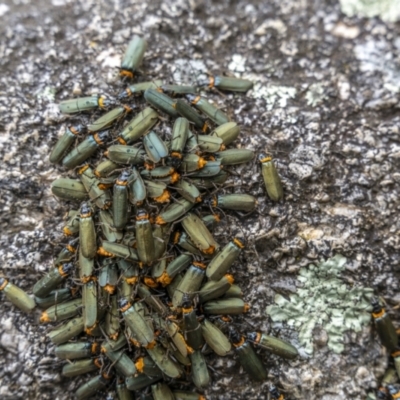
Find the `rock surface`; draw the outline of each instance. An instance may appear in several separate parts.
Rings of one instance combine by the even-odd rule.
[[[267,200],[256,162],[241,169],[240,188],[258,197],[259,213],[232,219],[233,231],[239,223],[248,243],[242,262],[237,264],[233,272],[252,308],[241,322],[241,329],[269,331],[270,323],[264,311],[278,293],[295,291],[297,273],[301,267],[340,252],[349,260],[343,276],[345,284],[373,288],[386,299],[391,315],[398,324],[399,318],[390,308],[399,302],[398,287],[399,270],[400,144],[399,136],[400,46],[399,25],[374,18],[348,17],[341,13],[339,2],[269,1],[110,1],[16,0],[0,4],[0,64],[1,68],[0,113],[0,205],[1,215],[0,254],[3,274],[28,291],[50,266],[63,238],[60,229],[62,217],[69,207],[50,196],[50,182],[64,173],[61,168],[50,165],[48,158],[51,148],[68,122],[88,122],[87,116],[68,118],[59,114],[56,103],[71,96],[101,92],[113,96],[125,86],[114,77],[122,54],[132,34],[143,34],[150,44],[142,70],[147,77],[169,80],[179,71],[183,75],[193,59],[212,73],[233,73],[255,81],[255,88],[245,96],[210,94],[211,98],[241,125],[240,145],[258,151],[264,151],[273,154],[284,184],[285,201],[277,205]],[[336,355],[328,349],[323,331],[316,331],[314,358],[289,362],[261,353],[269,370],[270,382],[260,384],[251,382],[232,357],[211,359],[213,382],[206,394],[209,399],[267,399],[267,386],[272,382],[286,391],[288,398],[334,400],[348,398],[360,400],[377,385],[388,361],[370,324],[360,333],[349,332],[344,338],[344,352]],[[37,315],[26,316],[2,300],[0,333],[0,398],[5,399],[71,400],[77,385],[86,379],[63,379],[60,375],[61,365],[45,335],[47,327],[39,326]],[[293,334],[284,327],[271,333],[284,338]]]

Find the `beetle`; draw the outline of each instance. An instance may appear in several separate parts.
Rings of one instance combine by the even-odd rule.
[[[112,378],[103,373],[103,374],[96,376],[78,388],[75,394],[78,400],[82,400],[90,397],[96,394],[96,393],[107,386],[108,380]]]
[[[155,163],[159,162],[168,155],[168,150],[164,142],[160,138],[154,131],[151,131],[143,137],[143,144],[146,152],[151,161]]]
[[[147,102],[154,107],[159,110],[169,115],[170,117],[175,118],[180,117],[174,106],[175,103],[173,99],[157,90],[149,88],[144,92],[144,97]]]
[[[85,359],[76,361],[66,364],[63,368],[61,374],[66,377],[72,377],[82,375],[100,369],[102,366],[98,359]]]
[[[93,218],[93,212],[87,203],[83,203],[80,210],[79,228],[79,232],[80,248],[84,257],[89,258],[94,258],[96,254],[97,247],[96,242],[96,233]]]
[[[273,161],[271,157],[267,157],[263,152],[259,156],[259,160],[261,164],[262,175],[267,192],[270,199],[274,201],[280,201],[283,197],[283,190],[281,181]]]
[[[126,113],[130,113],[133,109],[126,105],[122,105],[111,110],[87,126],[88,131],[92,133],[100,131],[109,126]]]
[[[210,76],[208,79],[202,80],[198,82],[198,86],[203,87],[208,86],[210,89],[215,87],[219,89],[224,90],[236,92],[241,92],[245,93],[246,92],[253,87],[253,82],[249,80],[241,78],[220,76]]]
[[[111,105],[113,102],[102,95],[95,94],[95,95],[80,98],[72,99],[65,100],[59,103],[59,108],[62,113],[66,114],[70,114],[80,112],[88,111],[97,108],[104,109]]]
[[[222,165],[235,165],[250,162],[254,157],[254,152],[250,150],[246,149],[230,149],[218,152],[215,154],[216,160],[221,162]]]
[[[207,115],[207,117],[211,119],[215,124],[220,125],[227,123],[229,120],[228,116],[219,109],[214,106],[210,103],[203,97],[189,94],[185,96],[194,106],[202,112]]]
[[[164,374],[172,378],[179,378],[182,374],[182,369],[177,363],[170,359],[168,355],[166,350],[161,346],[156,343],[146,346],[146,351]]]
[[[47,335],[49,337],[53,344],[58,345],[62,344],[68,341],[74,337],[80,334],[84,330],[84,326],[83,317],[76,317],[64,324],[50,331]]]
[[[77,180],[66,178],[58,178],[52,182],[51,186],[51,190],[53,194],[59,198],[66,200],[75,201],[83,201],[88,199],[88,194],[83,184]]]
[[[121,100],[125,99],[133,95],[137,94],[142,95],[146,89],[150,88],[155,89],[156,89],[162,85],[162,81],[160,80],[153,80],[155,81],[142,82],[133,84],[129,86],[122,92],[118,95],[118,99]]]
[[[113,219],[114,225],[116,229],[123,229],[126,225],[128,221],[128,191],[127,187],[130,176],[130,172],[126,170],[120,174],[114,185],[113,194],[113,200],[112,204],[113,210]]]
[[[188,138],[189,128],[189,121],[185,118],[180,117],[175,120],[172,131],[172,137],[170,145],[170,156],[168,160],[172,167],[177,168],[179,167],[183,156],[182,154],[184,150]]]
[[[154,399],[155,400],[175,400],[175,397],[170,388],[164,383],[156,383],[151,386],[152,395]]]
[[[77,210],[71,210],[65,215],[64,219],[66,222],[62,230],[65,236],[73,236],[79,233],[79,211]],[[86,191],[82,184],[82,189]],[[86,198],[81,199],[86,201]]]
[[[129,43],[121,62],[120,76],[129,78],[133,78],[134,74],[142,62],[147,46],[146,40],[135,34]]]
[[[68,343],[56,346],[55,349],[55,353],[58,358],[72,360],[90,357],[99,354],[100,350],[100,344],[97,342],[71,342],[73,343]]]
[[[211,280],[215,281],[219,281],[227,272],[232,265],[236,260],[244,247],[244,245],[238,238],[234,238],[212,259],[207,268],[206,273],[207,277]]]
[[[73,296],[76,290],[75,288],[61,288],[63,289],[59,289],[51,291],[49,295],[43,298],[35,297],[34,300],[38,307],[42,309],[47,309],[52,306],[58,303],[61,303],[65,301],[70,300]],[[23,296],[19,296],[19,298],[23,298]]]
[[[82,125],[75,126],[68,126],[65,131],[63,135],[59,138],[52,151],[49,158],[50,163],[54,164],[60,162],[63,157],[65,152],[69,149],[75,140],[77,136],[85,131],[85,127]]]
[[[220,279],[215,281],[211,280],[202,285],[199,292],[199,302],[204,303],[210,300],[218,298],[225,294],[229,289],[232,285],[234,281],[233,275],[226,274]],[[207,269],[206,272],[207,274]]]
[[[188,344],[192,349],[196,350],[200,350],[204,344],[204,339],[202,334],[202,330],[199,322],[197,318],[196,311],[193,306],[192,300],[190,294],[184,291],[182,298],[181,307],[182,305],[183,330]]]
[[[212,254],[220,248],[219,244],[215,240],[210,232],[207,228],[202,220],[193,213],[188,213],[182,221],[182,225],[184,229],[192,241],[199,250],[203,253],[208,254]]]
[[[193,124],[196,128],[201,130],[203,132],[208,132],[209,130],[209,126],[204,118],[198,114],[199,113],[195,110],[188,104],[182,99],[178,99],[175,104],[176,111],[183,117],[185,118]]]
[[[154,254],[155,252],[154,241],[151,224],[149,220],[149,216],[147,212],[143,209],[139,209],[137,212],[136,221],[136,233],[137,243],[136,241],[138,255],[140,260],[145,264],[150,265],[154,260]]]
[[[39,298],[45,297],[50,294],[50,292],[58,286],[69,274],[73,268],[73,263],[65,263],[51,270],[45,275],[34,285],[33,290],[33,294],[37,297],[41,297]]]
[[[177,220],[184,215],[194,206],[194,203],[182,198],[178,198],[176,202],[169,205],[158,215],[155,222],[159,225],[163,225],[167,223],[173,222]]]
[[[260,332],[252,332],[247,334],[247,339],[255,345],[265,349],[274,354],[287,359],[293,359],[298,356],[298,352],[296,348],[289,343],[277,338],[273,337]]]
[[[220,125],[213,130],[210,134],[212,136],[216,136],[222,139],[223,140],[223,144],[226,146],[230,144],[238,138],[240,131],[240,129],[236,122],[227,122]]]
[[[0,277],[0,292],[3,292],[7,299],[15,306],[21,310],[27,313],[31,312],[36,306],[35,301],[24,291],[3,277]]]
[[[53,305],[43,312],[40,318],[40,322],[43,323],[59,321],[62,321],[69,318],[77,316],[80,312],[82,308],[82,300],[83,299],[79,298],[62,303]]]
[[[74,168],[85,161],[94,154],[98,147],[102,146],[109,137],[109,131],[102,131],[89,136],[70,152],[64,157],[62,161],[62,165],[67,168],[70,169]]]
[[[213,197],[210,204],[214,207],[218,207],[224,209],[240,211],[251,212],[255,210],[257,203],[255,197],[248,194],[234,193],[236,194],[221,194]]]
[[[121,145],[125,145],[130,144],[137,140],[147,132],[158,122],[159,116],[157,112],[151,108],[147,107],[134,117],[123,129],[119,134],[118,138],[117,138]]]
[[[207,302],[202,306],[204,313],[209,314],[215,315],[222,314],[237,315],[245,313],[249,311],[249,305],[245,303],[242,299],[238,298],[222,298],[224,299],[212,300]]]
[[[106,159],[96,166],[94,173],[97,178],[104,178],[108,176],[119,167],[119,165],[111,161]]]
[[[209,347],[219,356],[226,356],[231,350],[231,344],[229,340],[226,336],[216,325],[212,324],[209,320],[205,318],[201,324],[201,331],[204,338]]]
[[[202,390],[208,387],[210,380],[209,372],[208,371],[207,364],[201,351],[197,350],[190,355],[190,359],[192,364],[191,373],[193,382],[198,389]]]
[[[229,326],[229,337],[234,347],[240,363],[244,369],[250,376],[253,379],[260,381],[267,379],[268,376],[267,371],[262,362],[255,352],[250,343],[246,340],[244,336],[241,336],[234,326]]]
[[[381,306],[379,300],[376,298],[372,298],[371,302],[372,308],[372,316],[379,336],[382,344],[386,347],[389,352],[393,352],[397,348],[398,342],[398,336],[391,320],[389,316],[386,312],[384,307]]]

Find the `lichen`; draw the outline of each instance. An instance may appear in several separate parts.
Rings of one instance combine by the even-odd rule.
[[[252,95],[255,98],[264,98],[266,101],[266,106],[267,110],[272,110],[276,103],[280,108],[286,107],[289,99],[293,99],[297,93],[296,88],[292,87],[285,86],[271,85],[266,86],[260,83],[256,83],[253,90]]]
[[[390,22],[394,22],[400,19],[400,0],[340,0],[341,10],[343,13],[350,17],[356,16],[361,17],[368,17],[370,18],[379,16],[383,21]]]
[[[322,327],[328,334],[328,348],[336,353],[340,353],[344,350],[343,339],[344,332],[348,330],[359,332],[370,320],[370,298],[373,292],[371,288],[357,287],[348,287],[339,275],[346,265],[346,258],[339,254],[332,258],[304,268],[300,269],[298,280],[301,286],[288,300],[279,294],[275,296],[275,305],[267,306],[267,312],[275,324],[285,322],[298,331],[299,341],[304,348],[304,353],[311,356],[313,352],[313,331],[315,327]]]

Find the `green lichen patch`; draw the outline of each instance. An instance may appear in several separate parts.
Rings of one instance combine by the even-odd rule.
[[[285,322],[298,332],[300,344],[304,347],[304,352],[311,356],[313,352],[313,331],[315,327],[321,327],[327,332],[329,340],[327,344],[330,350],[340,354],[344,349],[343,338],[344,332],[348,330],[359,332],[370,320],[370,300],[373,290],[369,288],[359,287],[350,287],[342,281],[340,274],[346,265],[346,258],[340,255],[336,255],[332,258],[304,268],[300,269],[298,280],[302,286],[288,300],[279,294],[275,296],[275,304],[267,307],[267,313],[274,323]]]
[[[341,10],[343,13],[350,17],[356,16],[361,17],[368,17],[370,18],[379,16],[383,21],[390,22],[394,22],[400,20],[400,4],[399,0],[340,0]]]

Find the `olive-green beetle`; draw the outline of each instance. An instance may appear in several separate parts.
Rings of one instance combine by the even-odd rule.
[[[153,228],[153,232],[155,252],[154,259],[157,260],[161,258],[165,254],[169,240],[170,236],[170,228],[169,224],[165,224],[167,225],[154,225]]]
[[[215,153],[215,152],[219,152],[224,153],[225,146],[222,139],[216,136],[206,135],[197,135],[198,145],[201,151]]]
[[[130,176],[130,172],[126,171],[123,171],[118,178],[114,185],[113,194],[113,201],[112,205],[113,211],[113,219],[114,225],[116,229],[123,229],[126,225],[128,221],[128,191],[127,187]]]
[[[246,313],[249,309],[249,305],[245,303],[242,299],[238,298],[226,298],[228,299],[223,298],[223,299],[208,301],[203,305],[203,309],[204,313],[209,314],[215,315],[222,314],[236,315]]]
[[[85,257],[82,253],[82,249],[80,246],[79,251],[79,277],[82,283],[85,283],[91,280],[93,275],[94,267],[94,259]]]
[[[85,360],[80,360],[64,365],[61,374],[66,377],[72,377],[82,375],[99,369],[101,366],[97,359],[83,359]]]
[[[219,174],[222,170],[223,166],[220,161],[207,161],[207,163],[203,168],[192,173],[190,175],[191,178],[204,178],[213,177]]]
[[[137,211],[136,222],[136,233],[137,243],[136,241],[137,250],[140,261],[147,265],[151,264],[154,260],[154,255],[155,251],[154,244],[154,240],[152,231],[152,227],[150,222],[148,213],[145,210],[141,209]]]
[[[154,344],[149,345],[145,348],[150,356],[157,365],[160,370],[166,375],[172,378],[179,378],[182,374],[182,370],[180,366],[169,357],[167,351],[161,346],[154,342]]]
[[[218,174],[208,178],[194,178],[192,175],[190,178],[191,182],[197,186],[198,188],[205,189],[214,189],[218,188],[218,185],[221,185],[226,182],[227,179],[229,175],[226,171],[222,170],[221,169],[219,173]]]
[[[208,86],[210,89],[215,87],[219,89],[224,90],[236,92],[246,92],[253,87],[253,82],[249,80],[241,78],[220,76],[210,76],[208,79],[202,80],[197,84],[201,87]]]
[[[223,141],[224,145],[228,145],[235,141],[239,135],[240,131],[240,129],[236,122],[227,122],[215,128],[210,134],[210,135],[220,137]]]
[[[142,82],[133,84],[127,87],[124,91],[119,94],[118,99],[120,100],[125,99],[131,96],[136,94],[141,95],[149,88],[156,89],[162,85],[162,80],[153,80],[155,81]]]
[[[253,379],[260,381],[267,379],[268,374],[262,362],[255,352],[250,343],[246,341],[245,337],[240,335],[238,331],[231,325],[229,328],[229,337],[234,347],[240,363],[244,369],[250,376]]]
[[[235,238],[223,247],[224,248],[219,252],[216,255],[211,261],[208,266],[206,272],[207,277],[211,280],[215,281],[219,281],[227,272],[234,262],[235,262],[244,246],[242,242],[239,239]]]
[[[83,184],[79,181],[67,178],[58,178],[52,182],[51,186],[51,190],[54,195],[61,199],[73,201],[82,201],[87,200],[88,194]]]
[[[223,296],[223,298],[241,298],[243,297],[243,293],[241,289],[238,285],[232,284],[230,288],[227,290]]]
[[[64,235],[69,236],[73,236],[79,233],[79,211],[77,210],[71,210],[65,215],[64,219],[66,222],[63,228],[63,231]],[[82,184],[83,190],[85,190],[85,189]]]
[[[53,305],[43,312],[40,318],[40,322],[45,323],[49,322],[62,321],[69,318],[77,316],[81,312],[82,306],[82,299],[79,298],[59,304]]]
[[[201,285],[205,275],[205,271],[206,265],[200,262],[193,262],[186,272],[183,278],[180,282],[172,298],[172,302],[174,307],[176,308],[181,306],[183,297],[185,293],[190,294],[193,298],[194,293],[198,291]]]
[[[267,193],[271,200],[276,201],[280,201],[283,197],[283,190],[281,181],[273,161],[271,157],[268,157],[263,153],[259,155],[259,160],[261,164],[262,174]]]
[[[111,205],[111,195],[108,190],[108,185],[104,185],[98,180],[89,165],[85,165],[78,170],[78,174],[85,188],[88,193],[90,198],[98,208],[102,209],[108,209]]]
[[[192,257],[186,254],[182,254],[172,260],[167,266],[165,270],[159,276],[155,276],[156,280],[164,286],[169,285],[176,275],[177,275],[184,270],[190,265],[192,261]]]
[[[198,153],[200,150],[198,144],[197,137],[198,136],[190,131],[189,132],[188,139],[186,143],[185,150],[186,152],[191,153]]]
[[[34,285],[33,290],[33,294],[37,297],[43,298],[50,294],[50,292],[58,286],[69,274],[73,268],[73,263],[65,263],[51,270],[45,275]]]
[[[97,214],[99,215],[99,220],[101,227],[102,234],[103,234],[107,241],[112,242],[117,242],[121,241],[123,237],[123,233],[119,230],[114,227],[114,224],[113,217],[109,212],[104,210],[99,210],[101,211]]]
[[[95,281],[91,280],[83,285],[82,292],[83,315],[84,319],[84,327],[85,331],[91,332],[95,327],[97,323],[97,314],[98,314],[97,310],[98,306],[97,297],[97,287]]]
[[[162,203],[169,202],[170,200],[170,193],[168,189],[167,188],[167,184],[163,182],[157,181],[147,181],[147,180],[143,182],[145,183],[147,196],[151,198],[158,203]]]
[[[161,139],[154,131],[151,131],[143,137],[143,144],[146,152],[151,161],[155,163],[159,162],[168,155],[168,150],[165,144]]]
[[[137,371],[134,363],[124,351],[125,350],[112,350],[108,343],[104,343],[101,348],[101,352],[106,355],[108,359],[112,362],[118,373],[125,377],[133,376]]]
[[[184,215],[195,205],[188,200],[181,198],[176,200],[176,202],[169,205],[158,215],[155,222],[159,225],[163,225],[167,223],[173,222],[177,220]]]
[[[103,265],[100,271],[99,276],[99,284],[107,293],[112,294],[115,292],[116,286],[118,282],[118,270],[112,259],[111,260],[107,259],[103,259]]]
[[[55,347],[55,353],[58,358],[71,360],[85,358],[90,357],[94,355],[99,354],[100,350],[100,344],[96,342],[90,343],[92,342],[76,342],[70,343],[60,345]]]
[[[239,211],[251,212],[256,208],[257,202],[254,196],[246,194],[242,194],[238,193],[239,194],[223,194],[215,196],[210,204],[214,207],[218,207],[224,209]]]
[[[191,296],[187,293],[183,293],[182,301],[181,306],[182,304],[183,330],[188,344],[192,349],[196,350],[200,350],[204,344],[204,339],[202,333],[201,326],[197,318],[196,311],[193,306]]]
[[[175,168],[168,166],[158,166],[160,167],[156,167],[153,169],[145,169],[140,172],[141,176],[146,179],[155,179],[159,180],[161,178],[169,177],[175,173]]]
[[[157,122],[159,117],[157,112],[151,108],[147,107],[138,114],[125,126],[121,132],[118,137],[118,141],[123,145],[130,144],[138,139],[152,128]]]
[[[80,244],[80,248],[84,257],[90,258],[94,258],[96,254],[97,249],[96,240],[96,233],[93,218],[93,213],[91,209],[87,203],[83,203],[80,210],[79,231]]]
[[[117,261],[117,262],[119,269],[122,274],[123,278],[128,284],[132,285],[136,283],[138,281],[139,277],[139,267],[137,263],[132,263],[124,259],[121,259]]]
[[[117,297],[117,295],[110,296],[110,307],[107,311],[105,321],[105,331],[110,339],[115,340],[118,338],[120,330],[120,318],[118,305],[117,301]]]
[[[67,245],[65,245],[59,253],[53,263],[54,266],[57,266],[63,263],[65,263],[71,261],[75,256],[78,245],[79,239],[77,238],[73,238],[75,239],[70,240]]]
[[[138,312],[135,309],[126,299],[120,299],[119,302],[120,310],[128,327],[134,335],[137,341],[143,346],[148,346],[153,344],[155,338],[153,330],[143,316]]]
[[[204,97],[189,94],[185,96],[194,106],[209,117],[213,121],[218,125],[222,125],[230,121],[227,115],[207,101]]]
[[[124,379],[120,379],[116,384],[116,389],[118,397],[118,400],[134,400],[134,394],[127,388],[126,383]]]
[[[140,298],[154,311],[159,315],[163,317],[169,314],[169,308],[163,303],[159,297],[152,294],[147,286],[142,283],[141,283],[137,285],[137,293]]]
[[[172,131],[172,138],[170,146],[170,157],[169,162],[172,166],[176,168],[180,165],[182,157],[183,152],[188,138],[189,128],[189,121],[185,118],[180,117],[175,120]]]
[[[298,356],[298,352],[296,348],[290,344],[280,339],[258,332],[252,332],[247,334],[247,339],[253,343],[261,348],[267,349],[269,352],[287,359],[292,359]]]
[[[205,389],[208,387],[210,380],[209,372],[208,371],[206,362],[203,355],[199,349],[190,355],[190,359],[192,363],[192,369],[191,373],[193,382],[199,390]]]
[[[106,150],[105,154],[110,160],[118,164],[143,164],[145,155],[144,151],[138,148],[130,146],[122,145],[112,145]]]
[[[198,203],[202,201],[201,195],[199,189],[193,184],[192,183],[182,179],[176,183],[174,187],[179,194],[184,198],[189,201],[193,203]]]
[[[175,398],[170,388],[164,383],[156,383],[158,384],[153,384],[151,387],[152,395],[154,400],[175,400]]]
[[[235,165],[245,163],[251,161],[254,157],[254,152],[250,150],[246,149],[229,149],[224,151],[218,152],[215,154],[216,160],[220,161],[222,165]]]
[[[69,169],[74,168],[85,161],[94,154],[98,147],[102,146],[109,136],[109,131],[103,131],[90,136],[89,136],[63,158],[62,163],[63,166]]]
[[[35,301],[39,308],[44,309],[46,309],[54,305],[71,299],[75,291],[75,289],[69,288],[63,288],[61,289],[53,290],[49,295],[43,298],[35,297]]]
[[[233,285],[234,279],[232,275],[227,274],[219,280],[215,281],[211,280],[207,282],[200,288],[199,295],[199,302],[204,303],[210,300],[218,298],[225,294],[229,289]],[[206,272],[207,274],[207,269]]]
[[[398,344],[398,336],[391,320],[389,316],[386,312],[384,307],[381,306],[379,301],[377,298],[373,298],[371,302],[373,308],[372,312],[372,316],[375,322],[375,325],[382,344],[386,347],[389,352],[393,352],[397,348]]]
[[[206,398],[204,396],[194,392],[190,392],[178,390],[174,390],[173,393],[175,397],[176,400],[206,400]]]
[[[209,127],[204,118],[199,115],[196,110],[195,110],[188,104],[183,100],[179,98],[176,102],[176,110],[181,116],[185,118],[192,123],[193,123],[196,128],[202,130],[203,132],[207,132],[209,128]]]
[[[208,254],[212,254],[220,248],[219,244],[215,240],[210,232],[205,225],[201,218],[192,213],[188,213],[182,221],[182,225],[184,229],[192,241],[199,250],[203,253]]]
[[[180,117],[174,106],[175,103],[174,100],[159,91],[154,89],[148,88],[144,93],[144,97],[147,102],[157,109],[165,113],[174,118]]]
[[[124,77],[133,78],[134,74],[142,62],[147,46],[146,40],[142,38],[135,34],[128,45],[121,63],[120,76]]]
[[[104,109],[113,103],[111,101],[106,99],[105,96],[100,96],[97,94],[94,95],[80,98],[72,99],[67,100],[60,102],[59,107],[60,111],[65,114],[70,114],[80,112],[88,111],[97,108]]]
[[[97,132],[109,126],[115,121],[119,118],[123,116],[123,114],[131,112],[132,110],[131,108],[125,105],[122,105],[111,110],[87,126],[88,131],[91,132]]]
[[[181,171],[185,172],[186,173],[194,172],[202,169],[206,166],[207,162],[203,157],[199,156],[196,154],[191,154],[189,153],[184,156],[180,167]]]
[[[119,168],[119,165],[111,161],[106,159],[96,166],[95,170],[94,171],[95,176],[99,178],[104,178],[108,176],[114,171]]]
[[[53,344],[57,345],[62,344],[66,342],[74,337],[78,335],[83,331],[84,327],[83,317],[77,317],[58,327],[54,329],[47,334],[52,342]]]
[[[93,378],[78,388],[76,392],[76,396],[77,400],[81,400],[86,399],[96,394],[96,393],[107,386],[109,377],[107,375],[103,374],[104,375],[99,375]]]
[[[5,295],[8,300],[15,306],[21,310],[28,313],[32,311],[35,307],[35,301],[24,291],[6,279],[0,276],[0,292],[2,291]]]
[[[63,157],[65,152],[69,149],[75,140],[77,136],[85,131],[85,128],[82,124],[77,126],[71,126],[67,127],[63,135],[59,138],[52,151],[49,158],[49,161],[54,164],[60,162]]]
[[[205,254],[201,252],[189,238],[187,234],[184,232],[180,232],[178,231],[174,233],[173,238],[173,243],[193,255],[203,257],[212,257],[212,254]]]
[[[129,200],[132,204],[137,206],[142,204],[145,199],[147,194],[145,185],[141,175],[134,166],[132,168],[131,173],[131,177],[129,183],[128,190],[129,188],[128,196]]]
[[[103,256],[110,257],[115,257],[115,256],[123,258],[129,261],[140,261],[136,250],[131,247],[122,244],[116,243],[111,242],[103,240],[101,247],[97,251],[98,254]]]
[[[126,384],[128,389],[132,391],[137,391],[144,388],[149,386],[154,383],[159,381],[163,379],[162,374],[159,375],[161,376],[156,376],[150,377],[143,373],[144,374],[139,374],[133,377],[128,377],[126,380]]]
[[[160,84],[160,89],[165,93],[167,93],[173,96],[175,95],[190,94],[194,94],[198,92],[198,88],[195,86],[191,85],[187,85],[167,84]]]
[[[230,352],[231,348],[231,344],[229,340],[223,332],[215,325],[206,319],[205,318],[201,325],[201,331],[204,338],[209,347],[219,356],[226,356]]]

